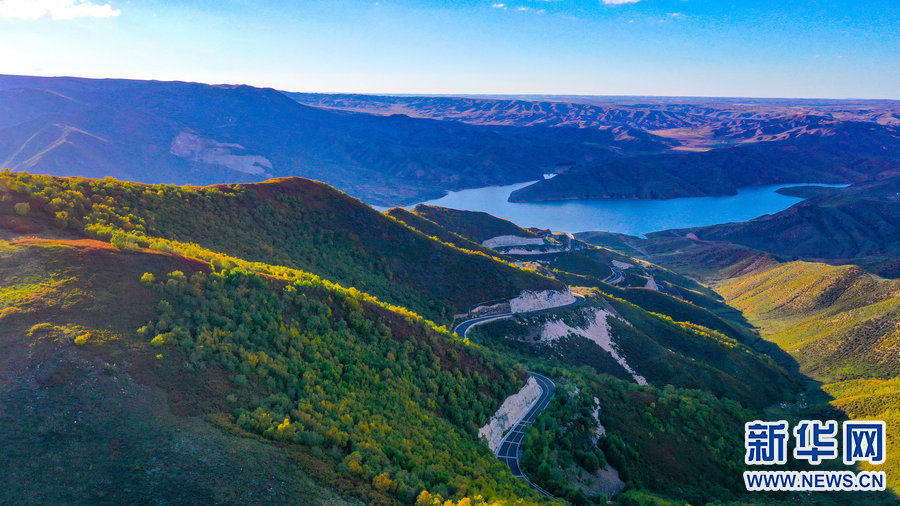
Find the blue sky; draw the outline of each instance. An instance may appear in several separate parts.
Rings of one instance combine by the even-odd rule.
[[[896,0],[754,0],[490,0],[446,1],[433,0],[229,1],[197,0],[180,2],[117,0],[0,0],[0,69],[1,73],[189,80],[214,83],[244,83],[295,91],[416,93],[518,93],[860,98],[900,98],[900,3]]]

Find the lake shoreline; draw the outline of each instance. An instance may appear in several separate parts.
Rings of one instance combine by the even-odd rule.
[[[842,187],[847,185],[812,183],[795,183],[739,188],[735,195],[692,197],[658,200],[636,199],[600,199],[530,202],[509,202],[508,197],[514,191],[534,183],[530,181],[519,183],[448,192],[445,196],[419,203],[464,210],[485,212],[511,221],[523,227],[533,227],[571,233],[603,231],[642,237],[651,232],[746,221],[765,215],[776,213],[804,200],[802,197],[784,194],[778,191],[787,188],[812,186],[821,187]],[[412,210],[416,204],[406,207]]]

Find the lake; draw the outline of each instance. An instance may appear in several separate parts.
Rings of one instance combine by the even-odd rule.
[[[641,200],[613,199],[531,203],[511,203],[506,200],[512,191],[533,184],[526,182],[511,185],[486,187],[452,192],[441,198],[424,202],[424,204],[473,211],[482,211],[511,221],[523,227],[537,227],[572,233],[599,230],[640,236],[650,232],[676,228],[684,228],[742,221],[781,211],[804,199],[778,194],[777,189],[792,186],[802,186],[807,184],[788,184],[742,188],[734,196],[681,198],[666,200]],[[842,185],[819,185],[815,186],[846,186]]]

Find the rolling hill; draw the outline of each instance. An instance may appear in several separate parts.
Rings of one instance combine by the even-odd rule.
[[[900,285],[897,280],[887,280],[866,272],[855,266],[836,266],[807,262],[789,262],[720,282],[717,287],[729,303],[742,310],[751,322],[759,327],[764,338],[779,345],[799,362],[802,372],[823,383],[822,388],[828,395],[828,402],[851,418],[883,420],[887,423],[888,461],[878,469],[887,472],[889,488],[900,487],[897,475],[900,470],[900,461],[896,457],[900,441],[897,436],[900,425],[897,379],[900,375],[897,341],[900,337]]]
[[[624,136],[637,129],[664,136],[691,148],[704,148],[736,142],[775,140],[800,135],[815,130],[819,122],[844,121],[863,121],[888,125],[900,125],[900,106],[896,100],[823,100],[679,97],[579,96],[391,96],[309,93],[287,93],[290,97],[303,104],[328,109],[362,112],[385,115],[402,114],[417,117],[493,125],[570,127],[603,129],[615,128]]]
[[[889,178],[844,188],[803,187],[781,190],[809,198],[785,211],[746,222],[686,230],[659,232],[640,238],[595,232],[578,235],[579,239],[624,251],[639,252],[647,259],[706,282],[724,297],[725,302],[741,311],[749,323],[759,330],[761,338],[790,354],[801,372],[814,380],[804,402],[797,405],[827,418],[844,417],[866,420],[886,420],[890,434],[900,426],[897,416],[897,333],[900,323],[900,303],[897,280],[884,278],[872,272],[896,263],[893,226],[897,213],[893,205],[896,194],[896,178]],[[880,470],[887,471],[889,486],[897,490],[897,459],[890,459]],[[791,260],[806,255],[826,258],[831,265],[814,260]],[[888,446],[896,450],[899,441],[895,435],[888,435]]]
[[[660,233],[659,236],[693,234],[700,241],[732,243],[771,253],[787,260],[802,259],[832,263],[861,265],[877,273],[892,277],[900,276],[900,199],[897,195],[900,190],[900,177],[895,176],[868,183],[855,185],[844,189],[800,188],[782,190],[810,197],[784,211],[745,222]]]
[[[859,182],[895,173],[900,163],[900,130],[896,127],[858,122],[833,123],[825,133],[785,140],[738,145],[703,152],[659,154],[616,160],[590,167],[578,167],[550,179],[542,180],[513,192],[509,198],[510,202],[533,202],[581,199],[624,198],[635,199],[666,199],[682,197],[733,195],[738,188],[763,185],[812,182],[825,183],[844,183]]]
[[[455,313],[464,313],[473,303],[517,296],[523,291],[564,290],[562,283],[496,260],[484,254],[466,251],[434,240],[324,184],[300,178],[289,178],[254,184],[195,187],[156,186],[107,180],[70,179],[3,172],[0,180],[11,193],[5,205],[10,226],[15,227],[14,203],[28,203],[31,214],[41,218],[40,226],[55,234],[64,231],[109,240],[113,234],[127,234],[127,241],[145,244],[154,240],[170,241],[182,248],[196,247],[246,260],[300,269],[348,287],[356,287],[387,302],[407,307],[438,322],[449,323]],[[103,203],[111,200],[117,203],[113,208]],[[472,278],[486,281],[473,286]]]
[[[532,180],[561,163],[595,163],[625,154],[662,151],[668,147],[667,141],[643,132],[624,139],[613,132],[569,128],[478,126],[395,115],[390,117],[306,107],[273,89],[175,82],[0,76],[0,159],[3,167],[64,176],[111,177],[149,183],[198,184],[253,182],[275,177],[300,176],[321,180],[374,204],[393,205],[442,195],[445,190]]]
[[[617,472],[629,488],[622,499],[656,497],[695,502],[742,500],[740,426],[770,404],[795,399],[798,376],[755,348],[739,321],[700,304],[714,299],[701,285],[647,263],[597,247],[594,262],[630,259],[640,271],[681,292],[682,298],[644,288],[598,284],[583,305],[520,316],[501,338],[491,334],[507,321],[479,328],[469,341],[439,326],[474,303],[515,296],[525,290],[562,290],[566,283],[508,263],[438,223],[450,211],[427,207],[434,221],[416,213],[380,212],[324,184],[298,178],[205,187],[157,185],[3,172],[0,178],[0,347],[4,352],[0,397],[0,427],[7,429],[0,463],[10,484],[1,490],[5,500],[31,494],[53,503],[88,494],[99,502],[149,498],[165,501],[290,501],[380,504],[424,502],[445,504],[533,503],[545,500],[509,471],[478,438],[478,430],[525,381],[525,368],[549,374],[559,382],[560,393],[529,433],[523,463],[536,478],[569,501],[607,501],[602,482]],[[518,234],[568,247],[557,255],[593,250],[582,242],[481,215],[454,215],[457,229]],[[546,350],[512,339],[547,324],[573,329]],[[606,348],[582,334],[605,312],[614,345]],[[40,479],[15,480],[53,465],[84,470],[65,476],[43,473]],[[600,264],[573,262],[573,271]],[[199,480],[199,487],[173,487]]]
[[[793,371],[797,370],[795,362],[777,347],[760,341],[758,335],[739,312],[725,303],[720,295],[700,283],[654,264],[621,254],[606,248],[594,246],[563,236],[569,243],[564,247],[553,241],[560,241],[548,231],[521,228],[511,222],[480,212],[462,211],[434,206],[419,205],[411,212],[403,210],[402,215],[410,223],[420,220],[427,222],[430,235],[460,237],[450,230],[489,245],[499,237],[531,240],[542,239],[548,243],[539,246],[545,249],[525,250],[498,245],[494,248],[520,264],[532,266],[541,273],[582,289],[596,289],[611,305],[625,304],[618,312],[636,311],[633,321],[655,321],[651,313],[676,321],[704,328],[771,356],[780,366]],[[561,352],[560,358],[578,363],[590,363],[605,372],[623,374],[623,369],[596,357],[598,351],[588,346]],[[644,329],[642,335],[662,336],[670,331],[658,329]],[[645,367],[655,373],[668,367],[657,365]],[[647,352],[655,345],[641,345],[641,349]],[[722,383],[703,380],[699,384]],[[518,332],[504,327],[512,336]],[[670,376],[666,382],[675,382]],[[536,325],[533,321],[525,326]]]

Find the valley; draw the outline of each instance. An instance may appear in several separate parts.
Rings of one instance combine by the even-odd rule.
[[[566,104],[485,98],[401,98],[298,96],[267,89],[176,83],[3,76],[0,150],[11,169],[0,172],[0,395],[0,425],[9,435],[2,451],[3,502],[26,496],[54,503],[89,496],[100,502],[295,502],[342,504],[557,504],[745,503],[845,504],[851,493],[747,493],[743,481],[743,424],[753,419],[885,419],[890,453],[896,446],[897,220],[896,128],[890,103],[800,103],[788,122],[785,104],[688,103],[642,106],[572,97]],[[886,462],[890,490],[865,496],[873,505],[896,501],[897,460]],[[60,477],[21,478],[47,466],[93,470]],[[832,184],[796,187],[797,180]]]
[[[900,506],[900,68],[897,64],[900,5],[895,1],[730,2],[673,0],[259,1],[0,0],[0,195],[0,505],[603,506]]]

